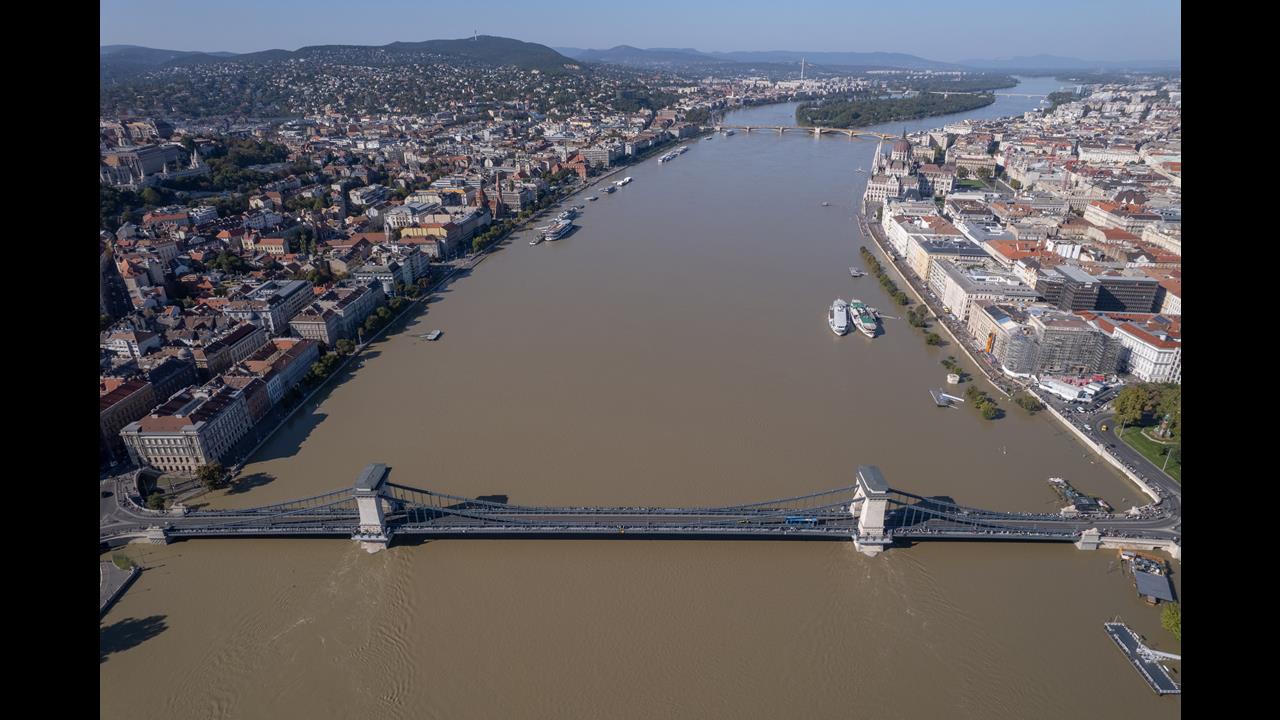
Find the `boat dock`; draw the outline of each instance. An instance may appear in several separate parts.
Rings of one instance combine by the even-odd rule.
[[[957,402],[962,403],[966,401],[962,398],[948,394],[939,389],[930,389],[930,394],[938,407],[954,407],[953,403]]]
[[[1181,660],[1180,656],[1154,651],[1144,645],[1140,637],[1122,622],[1109,622],[1103,624],[1106,632],[1158,695],[1180,694],[1180,687],[1171,677],[1167,669],[1159,663],[1159,659],[1174,659]]]
[[[1097,498],[1090,497],[1078,491],[1062,478],[1050,478],[1048,482],[1062,500],[1068,504],[1062,511],[1063,514],[1078,513],[1095,513],[1112,510],[1105,502]]]
[[[1166,565],[1162,560],[1155,559],[1130,551],[1121,551],[1121,559],[1131,573],[1138,595],[1149,603],[1155,605],[1162,601],[1167,602],[1175,602],[1173,590]]]

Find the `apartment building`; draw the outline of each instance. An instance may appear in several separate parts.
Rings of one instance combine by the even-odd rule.
[[[203,386],[185,390],[173,396],[146,416],[127,425],[121,433],[131,459],[140,466],[148,465],[165,472],[193,474],[199,466],[219,461],[252,426],[243,389],[231,386],[218,378]]]

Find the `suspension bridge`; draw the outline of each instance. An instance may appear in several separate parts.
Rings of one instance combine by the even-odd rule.
[[[890,140],[896,139],[895,135],[851,128],[813,127],[793,125],[737,125],[721,124],[715,126],[715,132],[721,132],[729,129],[749,133],[753,131],[763,131],[781,134],[788,132],[798,132],[811,134],[816,137],[826,134],[844,134],[852,140],[862,137]]]
[[[963,506],[946,497],[925,497],[889,487],[877,466],[859,465],[854,484],[830,490],[749,504],[714,507],[625,507],[529,506],[509,504],[503,496],[467,498],[390,482],[388,465],[377,463],[366,466],[354,486],[289,502],[242,510],[203,510],[175,516],[144,512],[133,497],[120,499],[120,515],[149,522],[103,534],[101,540],[111,545],[140,540],[163,543],[179,539],[251,537],[340,537],[354,540],[371,553],[386,547],[398,536],[431,539],[495,538],[623,538],[811,540],[851,540],[858,550],[873,556],[899,541],[962,540],[1072,542],[1079,548],[1122,547],[1163,550],[1180,558],[1180,516],[1169,507],[1155,517],[1119,517],[1071,518],[1057,514],[1001,512]]]

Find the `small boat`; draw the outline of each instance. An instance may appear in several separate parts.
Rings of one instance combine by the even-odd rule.
[[[731,129],[724,131],[724,135],[727,137],[735,135],[735,131]]]
[[[605,187],[603,191],[608,194],[612,194],[612,193],[616,192],[617,188],[613,184]]]
[[[704,141],[710,141],[714,139],[714,135],[710,135],[705,138],[704,137]]]
[[[683,154],[689,150],[689,146],[682,146],[676,151],[680,154]]]
[[[833,332],[839,336],[845,335],[849,329],[849,316],[847,303],[843,299],[838,299],[834,301],[829,310],[828,317],[830,327]]]
[[[421,337],[426,340],[431,341],[435,341],[442,335],[442,331],[437,329],[438,330],[433,330],[426,334]]]
[[[529,246],[534,246],[540,243],[545,239],[543,235],[539,234],[529,241]]]
[[[850,276],[854,278],[858,278],[864,276],[866,273],[854,267],[850,267],[849,270]]]
[[[576,209],[580,211],[585,209],[585,205],[581,205],[581,204],[576,206],[575,205]]]
[[[598,200],[598,196],[592,196],[585,198],[589,201],[594,201]]]
[[[632,176],[627,176],[621,180],[616,182],[616,187],[622,187],[628,184],[632,181]]]
[[[820,204],[824,207],[830,206],[830,203],[825,201]]]

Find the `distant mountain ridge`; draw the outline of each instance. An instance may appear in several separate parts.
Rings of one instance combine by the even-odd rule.
[[[656,67],[666,65],[787,64],[799,63],[803,59],[811,65],[919,69],[958,69],[956,64],[938,62],[903,53],[861,52],[748,51],[720,52],[704,52],[690,48],[655,48],[643,49],[625,45],[607,49],[555,48],[563,54],[587,62],[598,62],[645,67]]]
[[[995,59],[979,59],[961,60],[958,64],[973,68],[1006,70],[1015,69],[1077,70],[1139,70],[1172,69],[1180,68],[1180,60],[1093,61],[1084,59],[1043,54]]]
[[[798,64],[802,59],[812,66],[929,70],[1164,70],[1180,68],[1180,60],[1130,61],[1096,61],[1044,54],[994,59],[971,59],[952,63],[936,61],[909,54],[885,52],[763,51],[704,52],[693,48],[639,48],[622,44],[609,49],[557,48],[493,35],[471,38],[390,43],[382,46],[341,45],[306,46],[293,51],[275,49],[246,53],[165,50],[122,44],[100,46],[100,75],[103,80],[118,79],[166,67],[225,62],[254,64],[337,53],[357,60],[361,54],[385,60],[385,54],[424,52],[495,65],[508,65],[547,72],[564,72],[574,70],[576,63],[598,63],[657,69],[701,69],[728,68],[735,65],[778,66]]]
[[[547,72],[565,72],[578,68],[577,61],[543,45],[493,36],[478,36],[473,38],[411,42],[395,42],[380,46],[342,45],[306,46],[293,51],[274,49],[248,53],[206,52],[165,50],[126,45],[100,46],[100,75],[102,79],[119,78],[166,67],[223,62],[257,64],[289,59],[338,53],[358,60],[362,54],[370,59],[387,54],[410,54],[416,52],[426,52],[493,65],[508,65]]]

